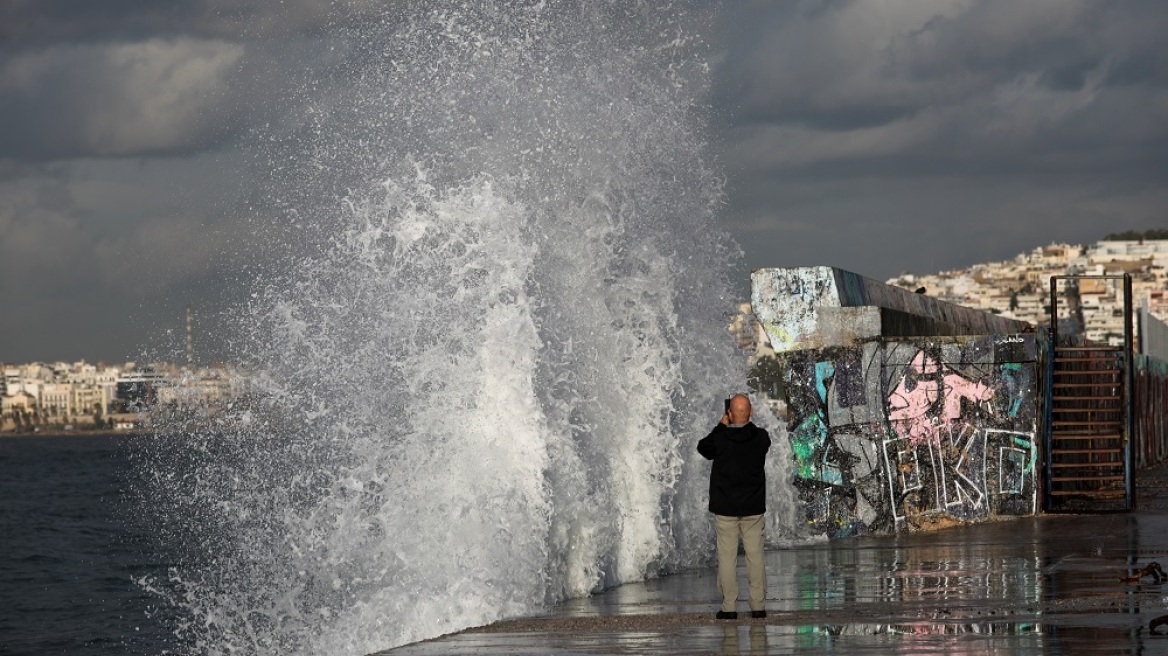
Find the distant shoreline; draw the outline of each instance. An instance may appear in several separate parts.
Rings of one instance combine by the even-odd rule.
[[[141,429],[120,430],[116,429],[95,429],[66,431],[59,429],[54,429],[39,432],[23,431],[18,432],[8,431],[0,433],[0,439],[25,437],[38,438],[82,437],[82,436],[105,437],[128,436],[141,434],[147,432]]]

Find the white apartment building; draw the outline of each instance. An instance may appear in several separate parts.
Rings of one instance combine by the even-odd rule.
[[[20,393],[24,393],[28,394],[35,399],[39,399],[41,395],[41,389],[44,383],[38,380],[25,378],[21,376],[6,382],[6,389],[5,394],[10,396]]]
[[[1087,247],[1087,257],[1091,263],[1105,263],[1117,261],[1147,260],[1163,267],[1168,261],[1168,240],[1132,240],[1130,241],[1101,241]]]
[[[36,408],[36,399],[27,393],[19,391],[13,394],[0,397],[0,416],[7,418],[12,416],[15,411],[20,410],[26,413],[31,414]]]
[[[186,405],[197,404],[213,412],[214,408],[244,393],[247,381],[244,375],[232,368],[224,366],[198,369],[180,369],[168,363],[156,363],[140,371],[132,362],[117,366],[94,365],[82,361],[73,363],[55,362],[50,364],[36,363],[17,365],[0,364],[0,378],[5,388],[0,391],[1,425],[8,429],[15,424],[14,413],[19,410],[41,422],[56,423],[88,423],[96,416],[101,419],[114,411],[118,400],[132,402],[144,410],[156,402],[178,402]]]
[[[107,366],[101,367],[81,361],[72,364],[63,375],[66,381],[73,384],[75,396],[74,406],[79,413],[87,414],[92,412],[95,404],[99,404],[103,415],[116,398],[117,382],[121,372],[121,368],[114,366]]]
[[[49,417],[60,417],[76,415],[74,403],[75,399],[73,385],[69,383],[46,383],[41,386],[38,404]]]
[[[929,295],[964,306],[1002,314],[1038,325],[1049,323],[1050,281],[1052,276],[1075,275],[1110,275],[1131,274],[1133,279],[1133,309],[1146,306],[1159,320],[1168,321],[1168,240],[1145,240],[1141,241],[1102,241],[1086,247],[1072,244],[1053,244],[1020,254],[1009,261],[974,265],[968,269],[931,275],[905,275],[887,282],[911,289],[923,286]],[[1083,281],[1079,295],[1060,301],[1060,317],[1075,312],[1079,301],[1088,338],[1098,341],[1120,343],[1123,335],[1122,284],[1117,281],[1102,283]]]
[[[73,405],[76,414],[90,416],[96,412],[103,416],[109,411],[110,405],[114,399],[115,388],[105,386],[76,383],[73,387]]]

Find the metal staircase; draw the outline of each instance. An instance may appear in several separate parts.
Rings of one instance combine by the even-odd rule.
[[[1134,506],[1134,474],[1132,466],[1131,393],[1132,350],[1131,279],[1125,276],[1057,276],[1051,279],[1051,328],[1046,397],[1046,444],[1044,509],[1048,511],[1101,512],[1131,510]],[[1124,289],[1124,337],[1122,345],[1093,344],[1080,335],[1059,333],[1060,322],[1058,284],[1062,280],[1080,281],[1088,279],[1122,281]]]

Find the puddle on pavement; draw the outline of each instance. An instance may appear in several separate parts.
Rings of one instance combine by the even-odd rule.
[[[1148,632],[1148,620],[1168,613],[1168,583],[1120,581],[1153,560],[1168,565],[1168,514],[1093,516],[1051,516],[985,524],[936,532],[847,539],[767,552],[769,620],[716,624],[706,617],[717,609],[717,584],[713,570],[686,572],[560,604],[548,618],[602,618],[606,616],[694,614],[680,626],[618,630],[601,621],[591,630],[556,630],[452,636],[427,646],[406,647],[402,654],[666,654],[689,653],[736,654],[787,654],[846,653],[850,656],[869,654],[1168,654],[1168,626],[1159,634]],[[740,568],[742,590],[747,585]]]
[[[1168,517],[1110,516],[1050,517],[993,523],[938,532],[850,539],[767,552],[768,589],[767,609],[781,613],[856,612],[860,619],[885,616],[921,620],[988,620],[995,618],[1093,613],[1168,613],[1168,584],[1154,584],[1151,578],[1126,583],[1119,580],[1155,559],[1168,564]],[[713,570],[701,570],[619,588],[590,598],[566,602],[555,609],[554,616],[575,616],[713,611],[717,600]],[[746,580],[740,568],[740,587],[745,590]]]
[[[752,655],[804,655],[841,652],[853,656],[880,654],[978,656],[986,654],[1039,655],[1052,656],[1066,654],[1143,654],[1168,652],[1168,635],[1149,634],[1137,628],[1111,627],[1058,627],[1029,622],[1004,622],[1000,623],[751,625],[734,625],[697,627],[668,632],[598,632],[474,635],[461,635],[428,645],[413,645],[399,653],[430,656],[492,653],[497,654],[717,654],[723,656]]]

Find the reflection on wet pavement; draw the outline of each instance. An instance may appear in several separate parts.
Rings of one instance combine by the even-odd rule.
[[[1168,514],[1159,495],[1134,514],[1031,517],[923,533],[845,539],[767,552],[767,620],[714,621],[719,596],[713,570],[691,571],[561,604],[544,616],[504,623],[388,652],[394,654],[812,654],[829,652],[855,654],[1168,654],[1168,626],[1151,633],[1147,622],[1168,612],[1168,586],[1150,575],[1124,582],[1152,562],[1168,563]]]

